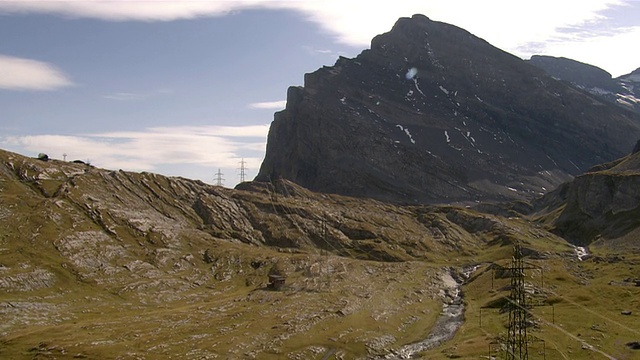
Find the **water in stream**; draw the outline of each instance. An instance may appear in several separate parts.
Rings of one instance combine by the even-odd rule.
[[[453,270],[449,270],[442,275],[442,280],[446,289],[445,300],[442,311],[436,322],[428,335],[424,340],[411,344],[406,345],[379,359],[410,359],[420,352],[434,348],[453,338],[457,329],[464,323],[464,304],[462,300],[462,293],[460,287],[479,266],[472,266],[464,268],[457,281],[453,275]]]

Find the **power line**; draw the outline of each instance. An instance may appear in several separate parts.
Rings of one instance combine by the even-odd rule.
[[[640,335],[640,331],[631,328],[615,320],[605,316],[600,313],[578,303],[570,299],[563,296],[552,290],[547,290],[552,294],[562,299],[565,301],[578,307],[585,311],[590,313],[602,319],[620,327],[621,328],[634,333],[637,335]]]
[[[491,359],[493,345],[497,345],[505,352],[507,360],[518,359],[516,360],[528,359],[528,343],[546,341],[527,335],[527,327],[534,319],[560,332],[573,340],[580,342],[584,348],[601,355],[610,360],[615,360],[616,358],[606,353],[579,336],[574,335],[560,326],[555,324],[555,310],[553,314],[554,321],[550,322],[532,312],[533,306],[545,306],[526,301],[526,291],[524,287],[525,269],[543,268],[524,262],[520,246],[516,243],[514,247],[514,254],[510,267],[500,267],[500,270],[508,273],[511,280],[511,292],[508,297],[504,297],[509,314],[508,333],[504,343],[498,342],[489,343],[489,355]],[[635,334],[640,334],[638,330],[629,327],[613,319],[609,318],[554,291],[547,288],[546,291],[584,310]],[[480,327],[482,328],[482,307],[480,313]],[[567,360],[567,355],[561,354]],[[493,287],[493,273],[492,275],[492,289]],[[546,345],[544,350],[546,354]]]
[[[572,339],[581,343],[587,345],[587,349],[600,354],[610,360],[616,360],[616,358],[611,355],[606,353],[601,350],[597,349],[597,347],[590,344],[584,339],[572,334],[560,326],[550,322],[534,314],[527,308],[521,307],[521,310],[527,313],[529,316],[534,317],[539,321],[561,332]],[[519,305],[509,298],[505,299],[515,307],[519,307]]]

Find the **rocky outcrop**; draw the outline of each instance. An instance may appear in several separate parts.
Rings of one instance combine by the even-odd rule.
[[[640,135],[640,116],[593,97],[549,76],[543,71],[493,46],[462,29],[416,15],[398,20],[390,32],[374,37],[370,48],[353,59],[341,58],[331,67],[325,67],[305,76],[304,86],[288,89],[286,110],[276,113],[269,132],[266,156],[256,180],[265,182],[286,178],[311,190],[406,203],[423,203],[533,198],[552,189],[595,164],[609,161],[629,152]]]
[[[444,259],[453,254],[469,254],[498,237],[507,239],[521,227],[498,217],[452,206],[441,207],[431,206],[402,207],[376,201],[318,194],[285,180],[268,183],[244,183],[240,189],[232,190],[182,178],[172,178],[154,174],[103,170],[84,165],[53,160],[44,162],[1,151],[0,182],[3,206],[0,210],[0,222],[7,231],[0,234],[11,241],[7,251],[14,251],[24,243],[30,244],[28,251],[5,264],[0,256],[0,288],[16,291],[52,286],[59,278],[60,271],[71,278],[119,292],[152,287],[161,291],[190,288],[194,283],[203,285],[211,280],[208,273],[220,261],[228,261],[214,250],[218,242],[241,244],[297,252],[315,252],[320,250],[342,256],[394,262],[421,259]],[[44,250],[52,263],[37,262],[24,269],[20,262],[29,263]],[[175,278],[176,270],[184,271],[186,275]]]
[[[640,234],[640,153],[637,152],[610,163],[595,167],[591,171],[577,177],[571,182],[562,186],[561,191],[556,191],[535,202],[539,213],[550,214],[553,219],[553,231],[577,245],[587,245],[597,240],[611,242],[615,241],[620,247],[627,246],[640,248],[640,244],[637,239]]]

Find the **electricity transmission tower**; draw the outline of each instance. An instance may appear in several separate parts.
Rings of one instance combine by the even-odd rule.
[[[247,163],[244,161],[244,158],[242,158],[240,164],[240,168],[237,170],[239,170],[240,182],[245,182],[246,170],[245,164]]]
[[[322,221],[322,237],[324,242],[323,247],[327,247],[324,250],[324,263],[326,267],[326,284],[329,291],[330,291],[331,287],[330,267],[329,262],[329,243],[327,238],[328,232],[326,214]],[[321,252],[322,254],[322,247]]]
[[[216,174],[215,173],[216,177],[214,178],[214,182],[215,180],[217,186],[223,186],[224,178],[222,178],[223,174],[219,168]]]
[[[508,333],[506,341],[506,360],[528,360],[527,316],[529,309],[526,300],[526,296],[524,284],[524,269],[525,269],[522,252],[519,244],[517,242],[514,247],[514,255],[512,259],[510,271],[511,273],[511,292],[507,303],[509,314]]]

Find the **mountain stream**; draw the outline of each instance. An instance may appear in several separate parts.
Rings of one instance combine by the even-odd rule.
[[[462,296],[461,287],[471,275],[480,266],[472,266],[463,268],[462,273],[457,273],[450,269],[443,273],[441,277],[445,289],[440,291],[444,301],[442,311],[436,322],[428,335],[424,340],[414,343],[406,345],[379,359],[411,359],[419,353],[436,347],[453,338],[457,329],[464,323],[464,304],[462,300]]]

